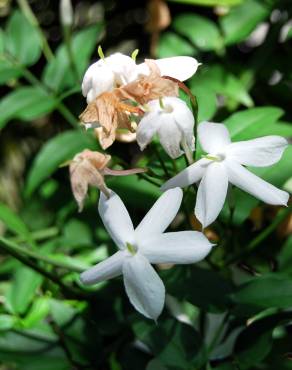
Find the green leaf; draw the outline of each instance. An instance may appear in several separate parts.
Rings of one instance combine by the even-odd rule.
[[[210,6],[234,6],[240,4],[240,3],[245,0],[168,0],[170,1],[178,3],[193,5]]]
[[[157,325],[144,321],[140,321],[134,324],[133,329],[138,339],[145,343],[150,349],[160,363],[172,369],[183,369],[198,368],[200,367],[190,366],[197,364],[200,351],[203,349],[199,334],[190,326],[177,321],[174,319],[166,319],[164,320],[158,321]]]
[[[238,289],[232,296],[233,301],[241,305],[249,305],[261,309],[273,307],[276,308],[287,308],[292,306],[292,282],[291,277],[286,276],[274,273],[275,274],[267,275],[255,278],[239,287]]]
[[[267,128],[276,123],[283,114],[284,113],[282,109],[275,107],[258,107],[234,113],[223,122],[227,127],[230,133],[232,140],[236,141],[252,139],[264,135],[260,132],[263,128],[263,132],[267,133]],[[269,135],[273,134],[272,129]]]
[[[56,58],[45,67],[43,77],[42,79],[46,85],[56,91],[62,90],[66,87],[72,87],[76,82],[74,79],[74,75],[72,72],[68,55],[65,45],[61,45],[57,50],[56,54]],[[91,55],[96,46],[96,44],[102,35],[103,29],[103,24],[100,24],[93,26],[81,31],[72,37],[72,49],[74,61],[77,68],[80,79],[81,79],[88,64]]]
[[[167,369],[161,362],[161,361],[155,358],[156,359],[151,360],[147,365],[146,370],[167,370]]]
[[[236,341],[234,351],[235,358],[237,359],[238,363],[240,363],[243,369],[250,368],[250,367],[260,363],[268,354],[272,350],[273,340],[272,336],[274,328],[283,323],[291,320],[292,316],[290,312],[286,313],[281,313],[272,315],[256,321],[251,324],[244,330],[240,333]]]
[[[21,76],[22,72],[20,69],[12,65],[11,63],[4,59],[0,59],[0,83],[1,85],[6,83],[7,82],[20,76]]]
[[[3,331],[5,331],[13,328],[14,325],[16,320],[14,316],[9,315],[5,314],[0,314],[0,332]]]
[[[27,196],[31,195],[42,182],[42,181],[46,179],[63,163],[68,160],[72,159],[74,155],[85,149],[96,149],[97,145],[95,139],[83,132],[71,130],[60,134],[49,141],[43,146],[37,155],[30,169],[27,180],[25,190],[26,197]]]
[[[23,14],[16,10],[9,19],[6,29],[5,50],[11,55],[19,62],[24,65],[31,65],[35,63],[39,58],[41,54],[41,41],[38,33],[36,30],[26,18]]]
[[[199,88],[208,89],[210,93],[222,95],[228,99],[232,102],[236,102],[244,105],[250,107],[254,104],[243,82],[238,78],[227,70],[221,65],[210,65],[206,67],[202,66],[197,74],[190,80],[191,89],[194,89],[194,91]]]
[[[3,56],[2,54],[4,53],[4,49],[5,45],[4,47],[5,34],[3,29],[1,27],[0,29],[0,55],[1,59]]]
[[[169,271],[164,271],[163,276],[167,287],[167,291],[178,299],[182,300],[186,300],[194,305],[210,312],[215,312],[225,311],[230,305],[229,294],[232,292],[233,288],[230,282],[225,279],[219,274],[217,272],[192,266],[190,269],[177,267]]]
[[[161,191],[154,185],[140,178],[136,175],[130,175],[132,176],[116,177],[109,178],[107,181],[108,186],[112,189],[117,192],[122,199],[127,199],[129,205],[133,207],[141,207],[142,209],[146,209],[151,206],[158,198],[161,194]],[[129,192],[132,195],[129,198]]]
[[[21,219],[21,218],[16,215],[10,208],[5,205],[0,203],[0,220],[4,223],[5,227],[16,234],[21,236],[25,238],[29,238],[30,232],[25,224]]]
[[[25,121],[29,121],[38,118],[47,114],[53,110],[57,104],[56,99],[39,88],[30,86],[31,87],[21,87],[7,95],[0,101],[0,111],[2,112],[0,118],[0,128],[3,128],[9,120],[14,119],[20,119]]]
[[[269,15],[270,11],[268,7],[264,1],[252,0],[245,0],[239,6],[232,8],[228,14],[220,18],[221,25],[225,38],[225,44],[229,45],[240,42],[247,38],[260,22],[262,21]]]
[[[50,305],[49,298],[47,297],[39,297],[33,302],[32,306],[29,311],[25,318],[22,321],[22,326],[26,328],[28,328],[32,327],[37,323],[45,318],[48,314],[50,310]]]
[[[206,51],[214,50],[218,50],[222,49],[223,45],[223,40],[218,29],[216,24],[207,18],[194,14],[184,13],[186,14],[181,14],[174,19],[173,24],[175,31],[186,37],[196,46],[200,49]]]
[[[79,247],[91,245],[92,243],[92,236],[91,231],[88,225],[76,219],[70,219],[66,224],[64,228],[64,233],[62,239],[62,244],[71,250],[75,247]]]
[[[292,236],[290,236],[287,240],[282,247],[280,252],[277,257],[278,262],[280,271],[282,271],[290,273],[292,272]]]
[[[179,55],[187,55],[191,56],[195,54],[196,54],[196,49],[188,42],[178,35],[172,32],[164,32],[160,38],[158,48],[158,57],[161,58],[169,57]]]
[[[10,289],[8,292],[7,300],[10,307],[13,313],[24,314],[34,297],[37,290],[40,286],[43,280],[42,276],[31,269],[27,267],[21,266],[16,271],[14,275]]]
[[[198,104],[199,109],[198,110],[198,120],[199,122],[207,120],[210,120],[215,114],[217,110],[217,100],[215,92],[210,89],[209,88],[204,86],[204,84],[199,85],[201,84],[195,85],[194,83],[194,87],[192,89],[192,93],[196,96]]]

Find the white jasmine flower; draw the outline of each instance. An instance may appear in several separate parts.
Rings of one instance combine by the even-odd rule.
[[[85,97],[87,97],[87,103],[91,102],[99,95],[104,92],[110,91],[133,80],[137,77],[136,64],[134,60],[130,57],[120,53],[116,53],[108,57],[103,58],[91,65],[87,70],[84,76],[82,84],[82,92]]]
[[[190,166],[164,184],[162,188],[164,190],[175,187],[184,187],[200,181],[195,208],[195,215],[204,227],[208,226],[216,219],[222,208],[226,197],[229,182],[259,199],[269,204],[276,205],[286,205],[289,197],[288,193],[279,189],[258,177],[244,167],[243,165],[259,167],[269,166],[279,161],[284,151],[288,144],[285,138],[278,136],[267,136],[251,140],[232,143],[227,128],[222,124],[207,122],[202,122],[198,128],[198,137],[204,151],[208,153],[206,156]]]
[[[92,284],[118,276],[122,274],[126,291],[130,301],[139,312],[149,318],[156,320],[163,308],[165,299],[165,288],[162,281],[151,264],[161,263],[184,264],[197,262],[203,259],[210,252],[212,245],[202,233],[194,231],[186,231],[163,233],[177,214],[182,200],[182,189],[176,188],[165,192],[156,202],[135,230],[131,219],[121,199],[112,190],[109,200],[101,192],[98,209],[106,229],[119,249],[114,255],[81,274],[81,281],[85,284]]]
[[[161,100],[153,100],[147,103],[147,111],[139,123],[137,131],[137,141],[142,151],[149,143],[155,134],[158,134],[162,146],[171,158],[178,158],[183,152],[181,149],[182,146],[185,151],[194,151],[194,138],[193,134],[194,124],[194,118],[191,111],[183,100],[175,97],[166,97]]]
[[[138,64],[130,57],[120,53],[116,53],[108,57],[102,58],[91,65],[87,70],[84,76],[82,84],[82,92],[85,97],[87,97],[87,103],[91,102],[99,95],[104,92],[108,92],[116,88],[132,82],[142,75],[150,75],[150,70],[147,63]],[[183,81],[191,77],[196,71],[199,65],[195,58],[182,56],[180,57],[176,57],[160,59],[154,61],[158,66],[162,76],[169,76]]]

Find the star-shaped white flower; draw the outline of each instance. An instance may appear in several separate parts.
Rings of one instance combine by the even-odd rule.
[[[176,187],[184,187],[200,181],[195,208],[195,215],[201,223],[204,228],[215,220],[223,207],[227,192],[229,182],[259,199],[269,204],[276,205],[286,205],[290,194],[281,190],[270,184],[246,169],[243,165],[258,167],[262,167],[269,166],[279,161],[284,151],[288,144],[285,138],[278,136],[267,136],[250,140],[232,143],[227,128],[222,124],[207,122],[202,122],[198,128],[198,137],[204,151],[208,154],[168,181],[162,186],[162,190],[165,190]]]
[[[131,219],[121,199],[112,190],[110,198],[106,198],[101,192],[98,209],[105,227],[119,249],[114,255],[81,274],[81,281],[85,284],[93,284],[118,276],[122,274],[126,291],[130,301],[139,312],[149,318],[156,320],[163,308],[165,299],[165,288],[162,281],[151,264],[161,263],[182,264],[194,263],[204,259],[213,246],[202,233],[194,231],[186,231],[163,233],[178,212],[182,199],[182,189],[176,188],[164,193],[156,202],[135,230]]]
[[[156,100],[150,101],[147,105],[148,110],[139,123],[137,131],[137,141],[142,151],[149,143],[155,134],[157,134],[164,149],[170,157],[174,159],[180,156],[183,152],[181,146],[185,151],[190,152],[194,150],[194,137],[193,133],[194,125],[194,118],[191,111],[183,100],[175,97],[165,97],[162,101]]]
[[[84,76],[82,84],[82,92],[85,97],[87,97],[87,103],[91,102],[102,93],[113,90],[114,88],[122,86],[137,79],[139,75],[148,75],[150,72],[149,68],[146,63],[137,64],[131,57],[118,53],[116,53],[108,57],[99,60],[91,65],[87,70]],[[155,62],[159,68],[162,76],[169,76],[177,79],[183,81],[191,77],[196,71],[199,65],[196,59],[186,56],[177,56],[179,57],[174,57],[155,60]]]

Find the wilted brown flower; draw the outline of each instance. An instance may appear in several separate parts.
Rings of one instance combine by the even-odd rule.
[[[85,198],[87,194],[89,185],[96,187],[108,197],[110,196],[110,191],[107,187],[104,180],[104,175],[121,176],[130,175],[145,172],[146,170],[142,168],[131,169],[127,170],[113,170],[107,167],[110,160],[111,156],[99,152],[86,149],[74,157],[69,166],[72,191],[80,212],[82,211]]]
[[[87,194],[89,184],[90,185],[99,188],[105,195],[109,196],[109,191],[106,186],[104,180],[104,176],[103,171],[106,166],[110,160],[112,156],[103,154],[98,152],[94,152],[86,149],[82,152],[76,155],[75,156],[70,164],[70,178],[72,190],[75,199],[78,205],[79,211],[80,213],[83,208],[85,198]]]
[[[133,100],[143,105],[152,100],[169,96],[178,97],[178,84],[171,80],[163,78],[157,65],[154,60],[146,59],[145,61],[150,71],[149,75],[142,76],[133,82],[130,83],[119,88],[117,93],[121,98]]]
[[[117,129],[127,129],[133,132],[130,117],[131,114],[140,114],[144,112],[141,109],[125,103],[120,99],[118,91],[120,89],[116,89],[111,92],[107,92],[100,95],[92,102],[91,102],[80,116],[81,121],[86,124],[97,124],[100,126],[96,130],[100,143],[103,149],[108,148],[114,142]]]

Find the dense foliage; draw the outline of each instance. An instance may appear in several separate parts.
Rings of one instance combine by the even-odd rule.
[[[16,5],[1,1],[2,26],[0,33],[0,79],[2,95],[0,102],[1,153],[0,192],[0,279],[0,355],[1,369],[37,370],[88,369],[134,370],[195,369],[217,370],[246,369],[292,369],[292,227],[291,204],[287,207],[269,206],[237,188],[232,188],[218,219],[204,230],[206,235],[216,246],[204,262],[194,265],[157,267],[167,291],[166,307],[156,323],[147,319],[133,309],[124,291],[122,279],[116,278],[87,288],[80,283],[79,273],[114,253],[116,248],[106,231],[97,213],[98,190],[91,188],[81,214],[73,198],[67,163],[84,149],[103,151],[91,130],[85,131],[77,118],[87,105],[81,93],[81,80],[90,63],[98,58],[97,47],[101,45],[106,56],[118,50],[129,55],[136,49],[140,50],[136,60],[183,55],[195,57],[202,65],[187,84],[198,103],[198,122],[206,120],[225,123],[234,142],[269,135],[279,135],[292,140],[292,113],[291,106],[292,72],[291,66],[292,10],[291,2],[283,0],[174,0],[167,2],[172,17],[168,26],[168,8],[159,1],[151,3],[107,1],[96,3],[76,1],[74,7],[74,25],[62,27],[59,21],[59,10],[54,1],[27,2],[19,0]],[[186,167],[185,157],[170,160],[157,138],[142,153],[136,143],[115,142],[106,152],[112,156],[111,167],[115,169],[148,168],[148,172],[124,177],[106,177],[107,186],[118,193],[128,208],[136,226],[161,194],[160,185]],[[252,172],[280,188],[292,193],[292,147],[288,146],[278,164],[269,167],[251,168]],[[171,226],[172,230],[201,230],[194,213],[196,187],[189,187],[184,193],[183,207]],[[181,97],[191,106],[189,96],[181,91]],[[196,158],[200,158],[203,149],[197,147]]]

